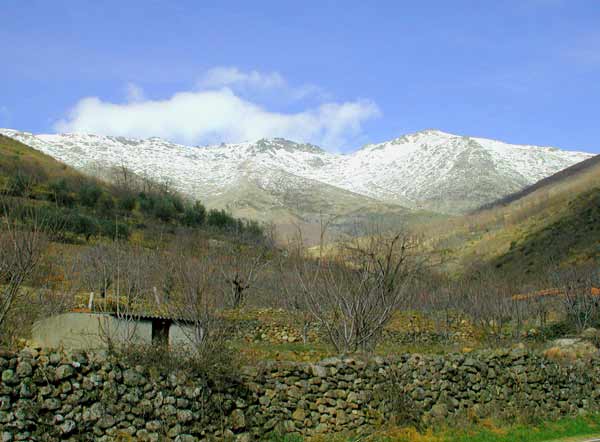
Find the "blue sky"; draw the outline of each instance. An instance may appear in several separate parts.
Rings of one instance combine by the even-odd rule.
[[[455,133],[488,137],[516,143],[542,144],[600,153],[600,0],[539,0],[301,1],[155,1],[2,0],[0,35],[0,126],[35,132],[83,131],[147,137],[155,135],[190,144],[238,141],[265,136],[282,136],[322,144],[330,150],[349,151],[364,143],[381,141],[428,127]]]

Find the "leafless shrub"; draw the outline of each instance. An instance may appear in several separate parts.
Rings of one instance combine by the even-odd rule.
[[[551,272],[550,280],[562,295],[561,300],[561,306],[568,324],[573,326],[577,332],[579,332],[589,327],[598,325],[600,321],[600,291],[597,290],[600,285],[600,275],[597,268],[591,264],[587,266],[573,267],[562,269],[555,269]]]
[[[81,283],[94,294],[93,310],[108,314],[99,320],[101,338],[110,350],[120,346],[132,345],[136,342],[138,319],[140,313],[144,313],[152,301],[153,297],[153,283],[156,258],[154,253],[138,247],[122,244],[116,242],[109,245],[101,245],[93,247],[83,252],[79,260]]]
[[[21,226],[18,221],[11,218],[9,213],[5,210],[4,206],[0,206],[0,331],[3,327],[17,300],[30,296],[32,289],[25,287],[33,275],[41,260],[48,244],[44,229],[44,222],[32,212],[30,216],[31,223],[27,226]]]
[[[427,278],[422,279],[417,287],[416,298],[414,303],[416,308],[424,313],[431,319],[436,330],[443,338],[447,340],[451,338],[453,332],[458,328],[461,321],[467,317],[463,309],[463,300],[458,290],[455,282],[444,276],[440,277],[435,274],[430,274]]]
[[[105,299],[108,293],[113,287],[113,279],[116,275],[116,251],[113,247],[106,245],[98,245],[85,250],[79,257],[79,272],[82,286],[100,298]]]
[[[502,333],[506,326],[512,319],[511,305],[513,292],[508,288],[499,280],[494,281],[490,272],[482,271],[475,275],[471,275],[459,282],[458,289],[463,297],[463,308],[481,333],[484,340],[500,341],[502,338]]]
[[[223,289],[224,295],[229,307],[236,309],[242,307],[245,303],[249,294],[256,284],[267,261],[267,248],[259,246],[255,246],[251,247],[243,244],[230,244],[227,250],[223,250],[218,258],[220,262],[218,264],[224,282]]]
[[[397,309],[410,305],[412,293],[410,287],[422,268],[423,262],[417,250],[417,243],[407,235],[375,232],[365,238],[353,241],[345,245],[335,257],[319,259],[305,259],[296,266],[295,273],[309,311],[324,330],[336,350],[343,353],[372,350],[380,338],[383,329]]]
[[[192,257],[180,255],[173,259],[174,266],[172,267],[175,291],[175,295],[169,302],[170,315],[174,318],[186,340],[195,350],[196,355],[203,359],[212,353],[223,351],[224,343],[226,336],[226,329],[223,319],[217,314],[218,308],[218,301],[215,296],[215,287],[218,276],[214,261],[207,254],[203,257]]]
[[[304,261],[308,259],[301,230],[297,229],[296,236],[290,239],[284,254],[279,255],[277,262],[277,270],[279,274],[277,281],[281,300],[281,304],[287,311],[291,312],[293,317],[297,322],[302,332],[302,338],[305,345],[308,341],[308,333],[314,318],[310,311],[304,291],[298,281],[296,270],[303,268]],[[322,250],[320,250],[320,255],[322,254]]]

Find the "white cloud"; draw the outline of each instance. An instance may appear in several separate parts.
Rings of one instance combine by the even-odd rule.
[[[315,98],[320,100],[329,99],[330,95],[324,92],[322,88],[312,84],[306,84],[298,86],[291,86],[279,72],[262,73],[254,70],[246,72],[242,71],[235,67],[227,67],[221,66],[210,69],[204,73],[198,81],[197,85],[200,90],[215,89],[226,87],[239,93],[252,96],[263,94],[269,92],[276,93],[280,99],[288,99],[294,101],[309,98]]]
[[[161,100],[142,99],[119,104],[104,101],[96,97],[87,97],[79,101],[69,113],[67,118],[60,121],[54,126],[57,131],[117,135],[143,138],[154,136],[188,144],[200,144],[224,142],[236,142],[259,139],[265,137],[285,137],[293,140],[311,142],[329,149],[338,150],[360,134],[364,122],[381,114],[375,103],[365,100],[338,103],[330,102],[295,113],[273,112],[237,95],[231,88],[222,86],[245,83],[253,86],[276,87],[279,78],[270,74],[265,76],[256,72],[244,73],[234,69],[210,74],[210,83],[205,77],[204,88],[221,86],[221,88],[180,92],[167,99]]]
[[[286,88],[287,84],[283,77],[278,72],[268,73],[262,73],[255,71],[244,72],[235,67],[216,67],[209,70],[202,76],[198,82],[198,86],[202,89],[211,89],[224,87],[237,88],[252,88],[263,89]]]

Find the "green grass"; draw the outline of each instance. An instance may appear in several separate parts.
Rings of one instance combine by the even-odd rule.
[[[471,432],[451,434],[446,440],[460,442],[545,442],[566,440],[578,436],[592,436],[600,433],[600,415],[595,415],[563,418],[557,421],[553,422],[542,423],[538,425],[526,425],[522,424],[511,426],[504,428],[500,427],[491,429],[476,429]]]
[[[585,416],[562,418],[556,421],[529,425],[525,424],[499,425],[488,422],[470,426],[466,429],[448,429],[432,431],[425,434],[418,433],[412,429],[393,429],[365,437],[334,435],[322,436],[313,440],[320,442],[455,442],[578,442],[600,436],[600,413]],[[287,435],[285,436],[273,436],[263,439],[269,442],[303,442],[307,440],[297,435]]]

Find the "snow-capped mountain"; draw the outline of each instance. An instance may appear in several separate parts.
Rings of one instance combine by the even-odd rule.
[[[180,191],[204,201],[210,206],[227,207],[234,212],[265,219],[309,220],[317,213],[355,212],[363,207],[376,211],[375,207],[384,206],[388,210],[401,207],[420,208],[445,213],[462,213],[522,189],[541,179],[592,156],[587,153],[566,151],[550,147],[513,145],[487,139],[454,135],[435,130],[425,130],[377,144],[370,144],[351,154],[344,155],[328,153],[316,146],[276,138],[243,143],[193,147],[172,143],[159,138],[135,139],[120,137],[78,134],[37,135],[1,128],[0,133],[16,139],[79,169],[92,172],[120,165],[157,179],[167,179]]]

